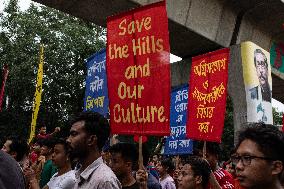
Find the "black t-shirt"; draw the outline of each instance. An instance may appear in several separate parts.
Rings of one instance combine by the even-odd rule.
[[[122,187],[122,189],[139,189],[139,186],[137,182],[134,183],[134,184],[130,186]]]

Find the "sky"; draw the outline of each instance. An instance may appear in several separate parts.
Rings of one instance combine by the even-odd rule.
[[[284,112],[284,104],[283,104],[280,102],[274,99],[272,99],[272,106],[276,108],[276,110],[280,112]],[[19,0],[19,4],[20,8],[22,11],[26,10],[29,6],[29,5],[31,2],[31,0]],[[171,63],[182,60],[181,58],[176,56],[172,54],[171,53],[170,60]],[[8,0],[0,0],[0,14],[3,11],[4,5],[7,1]]]

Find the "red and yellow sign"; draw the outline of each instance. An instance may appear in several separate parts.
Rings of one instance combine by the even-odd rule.
[[[170,53],[168,27],[168,20],[166,12],[165,2],[159,2],[130,11],[107,19],[107,76],[110,105],[110,120],[111,130],[113,134],[149,135],[169,135],[170,131],[169,126],[170,98],[170,74],[169,55]]]
[[[190,82],[188,110],[187,133],[187,137],[195,140],[199,140],[217,142],[221,142],[221,137],[223,130],[227,91],[228,71],[229,53],[229,49],[223,49],[195,57],[192,58],[192,64],[190,78]]]

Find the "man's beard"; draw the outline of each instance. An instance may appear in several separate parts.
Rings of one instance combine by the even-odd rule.
[[[82,148],[77,148],[79,147],[74,148],[73,149],[70,145],[68,149],[69,155],[71,158],[76,158],[81,159],[82,157],[86,157],[87,154],[86,149]]]

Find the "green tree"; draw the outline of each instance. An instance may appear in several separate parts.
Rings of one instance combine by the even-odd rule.
[[[43,87],[42,100],[38,117],[38,125],[45,125],[49,129],[66,124],[67,118],[71,114],[82,110],[84,93],[85,67],[84,60],[105,46],[105,29],[88,22],[79,19],[50,8],[43,6],[36,6],[33,4],[25,11],[19,11],[18,0],[10,0],[4,9],[4,13],[0,15],[0,65],[2,68],[4,63],[8,64],[9,70],[9,74],[7,82],[5,95],[9,97],[8,109],[4,109],[0,116],[0,128],[5,129],[6,133],[16,132],[26,136],[31,122],[33,99],[35,88],[39,57],[38,55],[40,42],[44,43],[44,66]]]
[[[224,124],[224,128],[222,137],[222,141],[221,146],[222,148],[220,156],[220,160],[224,160],[225,161],[229,159],[231,151],[234,149],[234,130],[233,111],[233,104],[230,96],[227,96],[226,106],[226,110]]]
[[[278,110],[277,109],[273,107],[272,109],[273,117],[273,124],[276,125],[283,125],[282,120],[283,112],[278,112]]]

